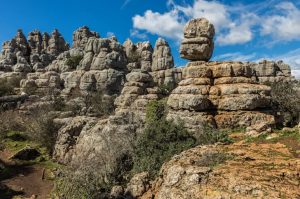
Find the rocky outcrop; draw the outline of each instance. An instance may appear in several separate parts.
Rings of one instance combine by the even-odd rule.
[[[69,50],[70,48],[66,42],[65,41],[61,34],[59,33],[57,29],[56,29],[51,33],[50,37],[51,36],[50,40],[48,42],[47,52],[50,54],[55,55],[57,56],[65,51]]]
[[[90,32],[89,28],[90,27],[85,26],[81,27],[73,33],[73,48],[78,48],[79,50],[83,50],[85,49],[85,45],[87,44],[90,37],[100,38],[99,34],[97,32],[91,31]]]
[[[185,151],[180,154],[173,157],[172,160],[162,166],[159,176],[156,180],[150,183],[152,186],[149,191],[143,194],[139,199],[147,199],[151,198],[158,199],[174,199],[189,198],[193,199],[200,198],[208,199],[221,198],[253,198],[253,197],[270,199],[273,198],[296,198],[299,196],[298,181],[298,172],[300,168],[299,160],[293,157],[292,153],[288,150],[287,146],[279,143],[275,144],[248,144],[241,142],[235,144],[222,146],[223,145],[201,146]],[[217,161],[219,166],[211,167]]]
[[[177,120],[182,118],[186,122],[186,126],[190,131],[195,132],[203,130],[207,126],[212,126],[220,128],[227,128],[246,127],[258,123],[265,122],[271,126],[275,126],[275,120],[273,115],[267,112],[271,101],[270,92],[270,87],[263,85],[259,85],[256,80],[254,67],[249,63],[233,62],[218,62],[190,61],[183,70],[183,79],[177,88],[173,91],[168,100],[168,104],[171,108],[168,118]],[[197,37],[203,36],[212,39],[214,35],[214,27],[205,19],[201,18],[199,19],[190,21],[185,27],[184,32],[186,38]],[[203,52],[201,53],[195,53],[199,56],[207,54]],[[185,52],[181,51],[181,55],[185,56]]]
[[[22,29],[19,29],[17,32],[17,36],[16,34],[15,39],[17,46],[15,46],[19,49],[18,50],[22,52],[25,57],[28,57],[31,53],[31,48],[30,50],[29,45],[25,36],[22,31]]]
[[[49,71],[44,73],[43,72],[39,73],[31,73],[27,74],[27,78],[26,79],[22,79],[20,83],[21,87],[21,91],[30,95],[35,94],[50,95],[55,93],[52,92],[56,91],[54,92],[60,91],[61,87],[61,82],[60,75],[57,73],[53,71]]]
[[[257,80],[258,78],[259,83],[276,82],[291,82],[291,70],[289,65],[285,64],[284,64],[282,60],[280,60],[276,62],[272,61],[268,61],[264,59],[263,58],[260,62],[259,60],[259,64],[255,64],[254,67],[256,74]]]
[[[212,125],[211,119],[214,118],[216,127],[222,128],[247,127],[248,124],[252,125],[265,119],[271,126],[275,124],[274,118],[269,114],[258,109],[267,110],[271,100],[269,87],[264,85],[259,85],[255,80],[254,72],[249,65],[238,62],[211,62],[207,63],[203,62],[191,62],[183,69],[183,78],[185,79],[180,82],[178,87],[173,91],[168,100],[168,105],[175,111],[184,111],[188,116],[189,114],[185,111],[193,112],[194,119],[204,114],[203,123],[207,125]],[[246,123],[243,119],[251,115]],[[173,117],[172,111],[169,117]],[[259,116],[255,117],[255,111]],[[242,121],[236,121],[239,117]],[[177,118],[182,114],[177,114]],[[265,115],[265,117],[261,117],[261,114]],[[191,128],[194,125],[190,124]],[[228,122],[224,121],[225,118]]]
[[[127,39],[124,43],[123,45],[125,49],[128,63],[127,66],[127,71],[130,72],[134,69],[141,69],[145,70],[149,72],[151,71],[152,63],[152,58],[153,50],[152,46],[149,41],[147,42],[140,42],[136,44],[132,44],[134,43],[129,39]]]
[[[215,34],[215,30],[213,25],[206,19],[204,18],[200,18],[198,19],[194,19],[188,22],[185,26],[183,30],[186,40],[183,41],[181,46],[180,49],[181,58],[196,61],[209,61],[212,56],[214,48],[214,43],[213,38]]]
[[[30,49],[31,49],[31,53],[34,54],[40,54],[43,48],[42,47],[43,39],[41,34],[39,30],[35,30],[29,33],[28,34],[28,41]]]
[[[52,62],[46,69],[48,71],[54,71],[59,73],[70,72],[76,70],[76,68],[72,68],[72,67],[66,64],[68,58],[74,57],[78,55],[80,55],[84,56],[84,51],[82,51],[78,49],[71,49],[67,51],[64,51],[66,52],[60,54],[57,58],[57,59]]]
[[[80,64],[75,71],[66,75],[65,82],[65,88],[62,93],[66,96],[70,95],[72,90],[76,87],[79,87],[81,91],[85,92],[88,91],[95,91],[99,90],[104,91],[110,94],[119,94],[121,91],[125,83],[126,67],[127,62],[125,52],[122,45],[115,40],[117,39],[113,38],[106,39],[91,37],[85,47],[85,54],[83,59]]]
[[[153,86],[153,79],[151,75],[146,71],[141,69],[134,69],[133,71],[126,76],[127,81],[125,84],[120,96],[116,99],[115,103],[117,107],[122,108],[130,107],[134,101],[135,102],[137,98],[138,99],[139,96],[147,94],[147,90],[146,89]]]
[[[155,82],[159,85],[171,85],[173,88],[176,84],[175,79],[175,75],[174,60],[169,45],[166,41],[161,38],[159,38],[156,43],[152,59],[153,61],[151,69],[151,74],[153,77]]]

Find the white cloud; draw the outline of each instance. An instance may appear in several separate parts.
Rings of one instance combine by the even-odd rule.
[[[139,31],[135,29],[131,29],[130,32],[131,37],[136,38],[142,39],[146,39],[147,37],[148,36],[144,33],[140,34],[142,33],[139,33]]]
[[[109,37],[115,36],[115,33],[113,32],[107,32],[107,38],[111,38]]]
[[[238,52],[234,53],[228,53],[220,55],[213,57],[213,60],[218,61],[226,60],[239,61],[248,61],[253,59],[256,55],[256,53],[255,53],[248,55],[243,55],[242,53]]]
[[[253,14],[245,14],[247,15],[242,15],[240,19],[236,20],[236,22],[232,24],[228,34],[221,33],[217,38],[216,41],[220,46],[228,45],[243,44],[252,40],[254,36],[253,30],[251,28],[258,23],[259,19],[257,15]]]
[[[262,26],[261,35],[270,35],[274,38],[279,38],[283,40],[290,41],[295,40],[293,39],[300,40],[300,10],[296,7],[295,7],[293,3],[289,2],[282,2],[275,6],[275,8],[278,14],[269,16],[264,20],[263,19]],[[280,14],[282,15],[277,15]]]
[[[155,34],[168,38],[174,38],[176,39],[183,38],[183,34],[182,31],[185,24],[185,22],[181,19],[179,15],[178,10],[173,10],[169,12],[162,14],[149,10],[144,13],[144,16],[137,15],[133,17],[133,27],[137,29],[144,30],[151,33],[151,34]]]
[[[183,28],[187,21],[194,18],[206,17],[214,26],[217,34],[220,33],[217,37],[217,44],[224,45],[242,44],[252,40],[253,36],[251,28],[258,21],[256,15],[250,13],[241,16],[241,18],[234,21],[232,21],[230,13],[228,11],[229,7],[217,1],[195,0],[193,6],[188,5],[182,6],[175,4],[173,0],[168,0],[167,7],[172,9],[170,11],[163,14],[149,10],[145,12],[143,16],[137,15],[133,18],[133,27],[140,30],[144,30],[152,34],[154,34],[168,38],[176,39],[180,41],[183,40]],[[225,30],[229,30],[229,34],[226,34]]]

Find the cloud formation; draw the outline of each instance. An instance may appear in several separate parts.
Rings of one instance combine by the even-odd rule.
[[[272,5],[277,2],[276,0],[266,1],[258,4],[240,5],[227,5],[218,1],[199,0],[195,0],[192,6],[184,3],[182,6],[177,4],[172,0],[168,0],[167,5],[169,11],[164,13],[160,13],[149,10],[144,13],[144,15],[135,15],[133,18],[133,27],[138,30],[142,30],[152,34],[181,41],[183,40],[182,31],[184,26],[188,20],[195,18],[205,17],[215,26],[216,32],[216,44],[221,46],[243,44],[252,41],[255,36],[256,32],[260,31],[260,36],[266,36],[270,35],[274,38],[289,41],[296,39],[300,39],[300,11],[292,2],[283,2],[279,3],[275,6]],[[263,11],[267,8],[271,8],[274,10],[267,12]]]
[[[130,32],[131,37],[136,38],[143,39],[147,39],[148,37],[145,33],[141,33],[143,34],[139,33],[139,31],[135,29],[131,29]]]

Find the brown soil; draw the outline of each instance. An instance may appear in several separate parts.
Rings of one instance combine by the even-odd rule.
[[[33,195],[37,195],[39,199],[45,199],[50,197],[48,197],[53,187],[53,181],[42,180],[42,174],[44,167],[37,165],[32,165],[32,164],[16,162],[7,159],[13,154],[11,152],[5,149],[4,151],[0,151],[0,157],[10,169],[10,173],[8,178],[3,181],[7,186],[14,190],[18,192],[16,195],[22,195],[22,198],[29,198]],[[11,198],[10,196],[6,198]]]

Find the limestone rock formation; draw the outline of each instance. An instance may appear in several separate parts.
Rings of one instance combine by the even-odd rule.
[[[134,43],[129,39],[127,39],[124,43],[123,45],[125,49],[128,63],[127,66],[128,73],[134,69],[141,69],[145,70],[149,72],[151,71],[152,62],[152,58],[153,50],[152,46],[149,41],[147,42],[140,42],[136,44],[132,44]]]
[[[11,39],[10,41],[3,42],[2,44],[2,48],[0,58],[0,70],[3,71],[10,71],[14,70],[11,68],[17,63],[17,59],[15,51],[17,47],[17,44],[15,39]]]
[[[200,197],[204,199],[227,198],[253,198],[253,197],[270,199],[277,198],[297,198],[299,194],[298,172],[300,167],[299,160],[292,155],[287,146],[279,143],[275,144],[255,144],[237,143],[230,145],[221,145],[201,146],[185,151],[180,154],[173,157],[172,160],[162,166],[159,176],[156,180],[150,183],[152,186],[149,191],[143,194],[139,199],[179,199],[186,198],[195,199]],[[216,161],[220,164],[212,169],[208,167]],[[222,157],[235,157],[222,163]]]
[[[183,113],[187,115],[192,114],[195,121],[197,117],[202,117],[202,122],[204,126],[209,125],[216,126],[220,128],[225,128],[246,127],[255,123],[264,121],[271,125],[275,125],[274,116],[260,110],[267,109],[271,102],[270,91],[270,87],[263,85],[259,85],[255,80],[255,76],[254,71],[250,65],[238,62],[211,62],[207,63],[203,62],[191,62],[183,69],[183,75],[184,79],[179,83],[179,87],[176,88],[169,97],[168,104],[175,112],[185,110]],[[169,117],[180,117],[183,115],[174,113],[171,111]],[[187,122],[187,126],[194,127],[194,125]],[[214,117],[215,124],[211,121]],[[250,119],[245,120],[245,116]],[[185,112],[187,111],[192,112],[192,113]]]
[[[214,43],[213,38],[215,34],[215,30],[214,27],[207,19],[203,18],[198,18],[200,19],[194,19],[188,22],[185,26],[183,31],[184,33],[184,37],[187,39],[182,42],[182,47],[181,45],[180,50],[181,58],[196,61],[209,61],[212,56],[214,48]]]
[[[56,28],[51,34],[51,38],[48,42],[47,52],[53,55],[57,55],[56,56],[64,52],[65,51],[69,50],[70,48],[66,43],[64,39],[58,31]]]
[[[90,32],[89,27],[85,26],[83,27],[81,27],[73,33],[73,48],[77,48],[81,50],[84,50],[85,46],[87,43],[90,37],[100,38],[99,34],[97,32],[91,31]]]
[[[153,61],[152,66],[152,71],[156,71],[165,70],[169,69],[174,68],[174,60],[169,45],[164,39],[160,38],[156,41],[154,52],[152,58]]]
[[[31,53],[34,54],[40,54],[42,50],[42,46],[43,40],[42,36],[39,30],[35,30],[29,33],[28,34],[28,40],[29,46],[31,50]]]
[[[125,84],[120,96],[116,99],[115,103],[119,108],[123,108],[130,107],[133,102],[141,95],[147,94],[146,93],[146,89],[147,87],[151,87],[151,83],[153,83],[153,79],[151,75],[146,71],[141,69],[134,69],[133,71],[126,76],[127,81]]]
[[[258,80],[260,83],[273,82],[291,82],[291,70],[289,65],[285,64],[284,64],[282,60],[280,60],[276,62],[272,61],[268,61],[264,59],[263,58],[260,62],[259,60],[259,64],[255,64],[254,67],[256,72],[256,76]]]
[[[42,40],[42,44],[41,45],[44,53],[46,51],[49,45],[50,36],[49,35],[47,32],[43,32]]]
[[[155,82],[159,85],[171,85],[173,88],[176,84],[175,79],[175,75],[174,60],[169,45],[166,41],[161,38],[159,38],[156,43],[152,59],[153,61],[151,69],[151,74],[153,77]]]
[[[67,65],[66,63],[68,59],[69,58],[74,57],[78,55],[80,55],[84,56],[84,51],[82,51],[78,49],[71,49],[69,50],[64,52],[59,55],[56,60],[55,60],[45,69],[48,71],[55,71],[59,73],[69,72],[72,71],[76,70],[76,68],[71,68],[71,66]]]
[[[106,92],[110,94],[119,94],[121,91],[125,83],[126,65],[127,61],[125,52],[122,45],[115,40],[114,38],[106,39],[91,37],[85,47],[85,54],[83,59],[80,64],[74,72],[67,75],[65,81],[65,88],[62,93],[66,96],[71,95],[71,90],[79,86],[82,91],[90,91],[101,90]]]
[[[31,52],[30,53],[31,49],[30,50],[29,45],[25,36],[22,31],[22,29],[20,29],[16,32],[18,32],[16,36],[15,35],[15,39],[17,46],[17,48],[22,52],[25,57],[29,56]]]
[[[246,135],[250,136],[251,137],[258,137],[262,135],[264,135],[268,133],[271,133],[272,130],[271,127],[267,126],[269,125],[265,123],[258,123],[260,124],[255,124],[251,126],[246,128]]]

